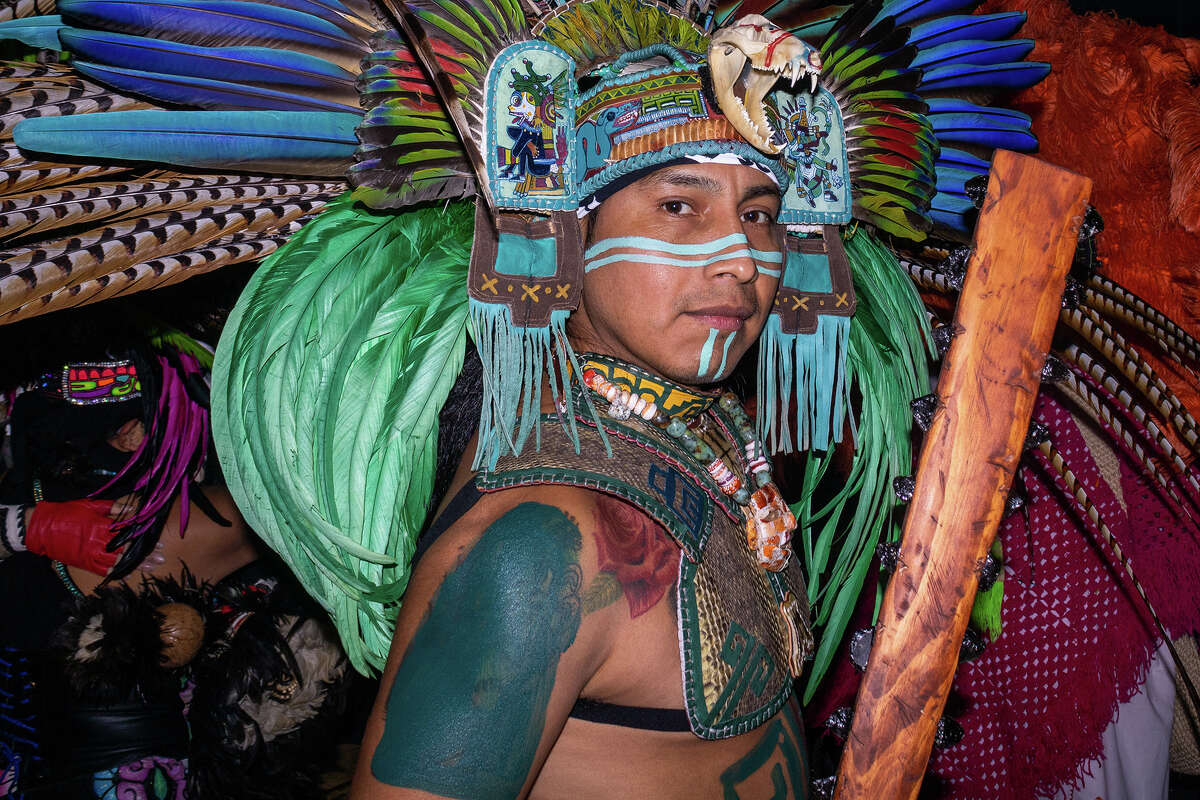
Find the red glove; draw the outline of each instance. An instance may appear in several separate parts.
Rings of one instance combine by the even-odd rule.
[[[105,547],[112,536],[111,526],[114,521],[107,515],[113,502],[108,500],[76,500],[68,502],[39,502],[35,504],[26,534],[26,546],[29,551],[41,554],[71,566],[81,568],[100,575],[105,575],[118,559],[118,553],[105,551]]]

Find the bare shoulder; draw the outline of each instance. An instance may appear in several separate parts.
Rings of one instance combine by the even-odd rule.
[[[529,486],[484,493],[478,502],[446,529],[430,547],[417,567],[441,573],[453,567],[486,535],[501,537],[510,543],[544,547],[551,540],[561,540],[570,547],[571,540],[582,540],[592,527],[598,500],[597,493],[586,489],[567,486]],[[527,551],[527,547],[518,547],[509,554],[515,556]],[[582,541],[577,541],[573,549],[577,551],[582,547]]]

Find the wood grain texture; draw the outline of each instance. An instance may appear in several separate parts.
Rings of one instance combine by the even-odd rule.
[[[915,491],[905,523],[899,564],[886,590],[870,658],[858,696],[852,728],[840,766],[836,795],[840,800],[912,798],[917,794],[957,664],[959,649],[978,583],[978,568],[995,535],[1028,426],[1044,360],[1049,348],[1091,181],[1030,157],[997,151],[955,320],[959,332],[944,362],[938,386],[939,405],[920,456]]]

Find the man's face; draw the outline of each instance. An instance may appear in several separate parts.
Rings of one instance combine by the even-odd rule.
[[[580,309],[572,315],[570,332],[577,348],[615,356],[689,386],[707,384],[726,378],[759,335],[773,304],[783,263],[783,231],[775,222],[781,201],[777,185],[759,169],[739,165],[691,164],[662,168],[614,194],[585,219],[585,279]]]

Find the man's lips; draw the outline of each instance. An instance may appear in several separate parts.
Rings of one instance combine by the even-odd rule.
[[[753,315],[753,309],[746,306],[730,305],[722,305],[703,308],[685,312],[687,316],[693,317],[707,326],[714,329],[734,331],[739,330],[747,319]]]

